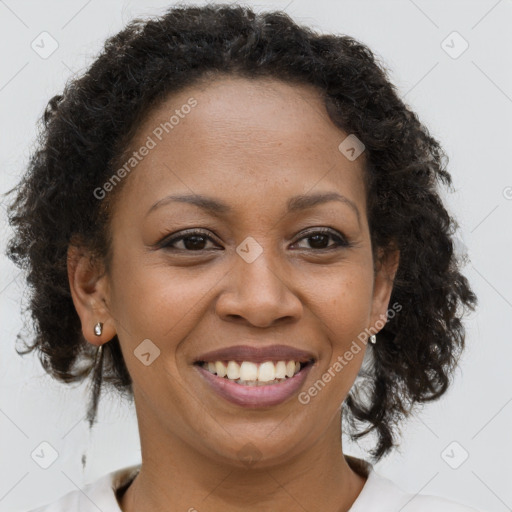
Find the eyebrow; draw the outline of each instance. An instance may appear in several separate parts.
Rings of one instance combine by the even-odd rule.
[[[165,197],[154,203],[148,211],[146,215],[155,210],[163,206],[173,202],[179,202],[194,205],[205,211],[218,216],[222,216],[233,212],[232,207],[216,199],[198,194],[191,194],[187,195],[170,195]],[[318,205],[333,201],[338,201],[349,206],[355,213],[360,224],[360,214],[359,210],[354,202],[341,194],[334,192],[328,192],[326,193],[307,194],[295,196],[289,199],[287,203],[287,212],[290,213],[312,208]]]

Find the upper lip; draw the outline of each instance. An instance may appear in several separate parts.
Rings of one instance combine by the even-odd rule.
[[[274,345],[262,347],[255,347],[244,345],[238,345],[236,346],[226,347],[205,353],[199,356],[195,359],[195,363],[200,362],[231,361],[249,361],[257,363],[262,363],[266,361],[287,361],[291,360],[304,363],[316,359],[312,353],[292,347],[284,345]]]

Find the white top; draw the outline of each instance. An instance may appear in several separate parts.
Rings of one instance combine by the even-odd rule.
[[[357,472],[363,471],[368,478],[361,492],[348,512],[479,512],[475,509],[443,498],[426,495],[418,495],[406,493],[391,481],[375,471],[371,463],[345,454],[348,464]],[[76,490],[70,492],[51,504],[35,509],[29,512],[72,512],[76,511],[85,512],[121,512],[115,493],[117,489],[131,482],[137,474],[141,466],[139,464],[114,471],[85,486],[82,490]]]

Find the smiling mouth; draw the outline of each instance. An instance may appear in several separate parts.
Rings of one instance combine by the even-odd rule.
[[[252,361],[198,361],[194,363],[210,373],[231,382],[244,386],[266,386],[279,384],[293,378],[305,368],[313,364],[315,359],[311,359],[305,362],[301,362],[292,360],[270,361],[265,361],[261,363],[257,363]]]

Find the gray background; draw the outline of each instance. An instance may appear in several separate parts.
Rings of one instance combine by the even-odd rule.
[[[379,1],[284,0],[265,3],[247,2],[258,10],[284,9],[297,21],[324,31],[348,34],[369,45],[389,68],[391,78],[405,99],[448,152],[456,191],[445,196],[461,227],[458,243],[469,250],[470,261],[464,270],[480,300],[480,309],[467,320],[468,345],[452,388],[439,402],[425,406],[418,416],[405,425],[401,448],[376,466],[377,470],[410,492],[443,496],[488,511],[512,510],[512,444],[511,440],[512,394],[510,363],[512,356],[512,274],[510,270],[512,243],[512,175],[510,165],[512,94],[512,73],[510,68],[512,0],[452,1],[403,0]],[[90,437],[84,420],[88,384],[68,386],[51,381],[33,356],[19,357],[14,350],[16,335],[22,326],[21,305],[24,278],[3,254],[0,258],[0,391],[0,511],[22,511],[53,500],[113,470],[139,461],[140,451],[134,411],[115,396],[103,396],[98,421]],[[60,91],[67,80],[90,64],[107,37],[119,31],[132,17],[158,14],[173,3],[160,1],[32,1],[0,0],[0,103],[1,107],[0,168],[0,193],[15,185],[34,146],[37,122],[49,98]],[[59,456],[48,469],[42,469],[30,455],[45,440],[57,450]],[[44,30],[59,43],[56,52],[44,59],[30,47]],[[364,457],[363,447],[371,445],[371,438],[359,448],[344,438],[345,453]],[[2,253],[9,233],[2,202],[1,237]],[[443,42],[455,30],[470,45],[464,53],[453,58],[463,47],[463,40],[453,35]],[[82,472],[81,454],[88,449],[88,464]]]

